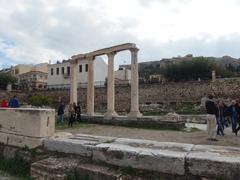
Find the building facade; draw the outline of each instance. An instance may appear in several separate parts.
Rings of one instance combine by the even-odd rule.
[[[70,61],[63,61],[62,63],[50,64],[49,63],[48,73],[48,77],[47,84],[49,89],[66,89],[70,88],[70,87],[71,66]],[[95,86],[100,86],[105,84],[105,82],[107,75],[107,65],[101,57],[97,57],[95,61],[94,62],[94,82]],[[88,64],[87,61],[80,61],[77,65],[78,68],[77,73],[77,77],[78,87],[87,87]]]
[[[18,81],[17,82],[18,85],[20,82],[19,76],[22,74],[24,74],[28,72],[35,71],[43,72],[44,73],[48,73],[48,63],[41,63],[36,65],[30,64],[21,64],[11,67],[11,74],[16,77]]]
[[[34,71],[35,70],[25,73],[19,75],[19,89],[26,90],[46,90],[47,88],[47,80],[48,74],[44,72],[38,71]]]

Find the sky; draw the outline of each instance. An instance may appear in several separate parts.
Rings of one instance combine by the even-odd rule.
[[[135,43],[140,50],[138,57],[140,62],[157,60],[190,54],[197,56],[219,56],[229,55],[236,58],[240,58],[240,25],[239,21],[240,17],[240,0],[0,0],[0,69],[22,63],[34,63],[49,62],[50,59],[53,64],[58,60],[69,59],[72,55],[84,53],[119,44],[128,42]],[[130,51],[125,51],[117,54],[115,60],[116,65],[130,63]]]

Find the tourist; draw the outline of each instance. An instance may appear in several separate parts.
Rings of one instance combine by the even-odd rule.
[[[69,113],[69,121],[68,126],[71,126],[71,128],[75,120],[75,113],[74,104],[70,104],[68,109]]]
[[[65,108],[63,102],[61,102],[58,108],[58,122],[61,124],[65,123],[64,122],[64,110]]]
[[[8,107],[8,103],[7,103],[6,99],[3,99],[1,103],[1,107],[3,108],[7,108]]]
[[[239,112],[240,110],[238,105],[237,104],[236,100],[232,100],[232,103],[230,107],[228,108],[230,108],[231,120],[232,128],[232,132],[235,133],[237,125],[237,121]]]
[[[14,108],[18,108],[19,106],[19,102],[16,96],[14,96],[14,97],[10,99],[9,103],[9,107]]]
[[[216,116],[215,116],[217,111],[216,110],[216,106],[214,101],[213,100],[213,95],[209,95],[207,100],[205,104],[205,105],[207,112],[207,126],[208,140],[215,141],[217,141],[216,136]]]
[[[220,132],[223,137],[224,135],[224,123],[225,125],[224,113],[225,109],[223,101],[218,101],[216,108],[217,107],[216,117],[217,123],[217,135],[220,135]]]
[[[78,102],[76,107],[75,110],[76,117],[78,122],[81,122],[81,107],[79,102]]]

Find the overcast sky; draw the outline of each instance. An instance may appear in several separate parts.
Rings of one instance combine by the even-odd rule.
[[[229,55],[238,58],[240,57],[240,0],[0,0],[0,68],[15,64],[24,63],[36,63],[60,60],[69,58],[75,54],[87,52],[110,46],[128,42],[136,43],[139,48],[139,61],[159,60],[162,58],[167,58],[180,55],[183,56],[190,53],[196,56],[200,55],[207,56],[220,56]],[[116,55],[116,64],[130,63],[130,52],[123,52]]]

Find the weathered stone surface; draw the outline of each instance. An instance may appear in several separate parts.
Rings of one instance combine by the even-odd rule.
[[[228,147],[219,146],[197,145],[189,152],[189,153],[186,157],[187,167],[190,174],[199,176],[204,177],[218,178],[225,179],[230,179],[239,180],[240,178],[240,148]]]
[[[110,137],[96,136],[86,135],[80,134],[78,134],[73,136],[67,137],[55,138],[51,138],[44,141],[44,147],[51,151],[63,152],[64,153],[76,154],[87,157],[92,157],[92,149],[98,144],[105,142],[110,142],[114,141],[115,138]]]
[[[118,139],[114,138],[109,138],[98,136],[88,136],[78,135],[69,139],[59,138],[46,140],[44,144],[47,149],[49,150],[62,152],[76,154],[87,157],[91,157],[95,161],[99,161],[110,164],[122,167],[129,167],[139,169],[157,171],[157,172],[182,175],[185,174],[184,163],[185,165],[185,158],[186,154],[190,149],[193,145],[188,144],[168,143],[161,143],[152,141],[136,140],[131,140],[122,138]]]
[[[1,134],[0,138],[0,142],[5,144],[23,147],[23,146],[27,146],[31,148],[35,147],[41,144],[42,138],[53,136],[55,131],[55,110],[51,109],[42,109],[22,108],[0,108],[0,132]]]
[[[163,142],[163,143],[153,141],[118,138],[113,143],[109,144],[100,144],[96,146],[93,150],[93,160],[97,161],[101,161],[110,164],[123,167],[129,167],[139,169],[152,171],[156,171],[161,173],[176,174],[181,175],[185,174],[184,163],[185,165],[185,159],[186,153],[194,146],[190,144],[184,144]]]

